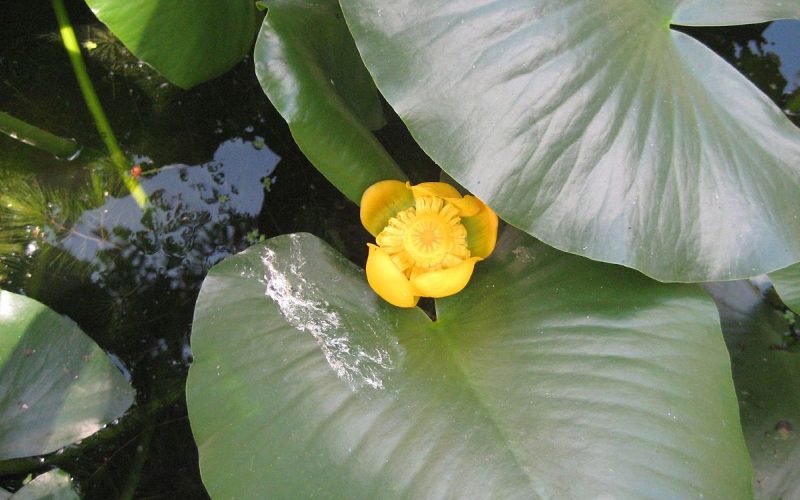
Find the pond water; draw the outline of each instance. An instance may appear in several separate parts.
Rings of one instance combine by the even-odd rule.
[[[129,54],[96,20],[80,0],[68,5],[80,42],[95,47],[87,51],[89,70],[124,151],[142,165],[142,184],[154,206],[144,211],[122,190],[107,161],[93,152],[103,150],[57,34],[48,2],[11,2],[1,19],[4,42],[0,51],[0,109],[86,146],[75,161],[62,161],[2,135],[0,141],[0,288],[28,295],[76,321],[112,357],[137,390],[136,403],[123,418],[92,437],[49,456],[0,464],[0,488],[16,490],[27,473],[58,466],[72,475],[83,498],[205,498],[197,464],[197,453],[187,418],[183,390],[191,355],[189,341],[193,308],[202,279],[212,265],[261,239],[285,233],[307,231],[324,239],[357,264],[365,262],[367,234],[359,225],[358,210],[309,165],[294,143],[283,120],[270,105],[254,77],[252,61],[246,60],[221,78],[187,91],[175,88]],[[800,22],[786,22],[736,28],[686,29],[737,66],[797,121],[798,109],[788,109],[800,86],[800,54],[795,43],[800,37]],[[378,137],[403,165],[413,165],[412,181],[429,180],[437,169],[415,145],[395,116]]]

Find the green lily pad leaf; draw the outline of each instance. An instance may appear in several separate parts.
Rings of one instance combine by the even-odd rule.
[[[790,308],[797,313],[800,313],[800,264],[796,264],[786,268],[770,273],[769,277],[782,301]]]
[[[286,0],[271,1],[256,43],[255,54],[256,74],[266,95],[287,122],[295,141],[314,166],[352,201],[359,203],[364,190],[377,181],[388,179],[406,179],[405,175],[369,130],[381,127],[385,123],[376,88],[360,57],[346,25],[336,0],[316,0],[301,2]]]
[[[759,291],[748,282],[732,282],[709,285],[709,289],[717,302],[721,317],[723,331],[731,356],[734,380],[740,403],[742,425],[754,467],[754,491],[759,499],[795,498],[800,490],[800,351],[798,341],[787,337],[788,326],[781,312],[770,306]]]
[[[134,394],[132,388],[98,345],[93,342],[75,323],[34,300],[23,296],[0,290],[0,460],[44,454],[49,453],[92,434],[123,413],[132,403]]]
[[[161,0],[141,1],[119,0],[85,0],[94,13],[134,55],[151,65],[166,78],[180,87],[188,88],[211,79],[224,73],[240,61],[251,50],[257,26],[255,5],[253,0]]]
[[[670,22],[720,19],[724,22],[766,20],[774,16],[800,17],[799,3],[753,2],[616,0],[612,2],[535,0],[397,0],[341,0],[343,10],[364,61],[378,87],[431,158],[461,184],[488,203],[505,220],[557,248],[595,259],[630,266],[662,281],[709,281],[751,276],[781,268],[800,260],[800,218],[792,218],[800,185],[800,133],[774,104],[731,66],[692,37],[670,29]]]
[[[800,18],[800,0],[760,0],[756,2],[749,0],[726,0],[722,9],[719,0],[684,0],[679,2],[672,18],[672,23],[684,25],[715,26],[751,24],[772,20],[787,18]]]
[[[273,238],[213,267],[202,287],[195,312],[192,336],[193,361],[187,384],[187,401],[204,483],[212,497],[324,497],[359,498],[471,497],[476,498],[696,497],[747,498],[751,493],[751,469],[740,427],[729,362],[713,302],[696,286],[659,284],[632,271],[559,252],[512,228],[504,233],[492,258],[480,264],[470,285],[459,295],[437,302],[438,320],[433,322],[419,309],[397,309],[380,300],[368,286],[363,272],[315,236],[298,234]]]
[[[66,472],[56,469],[40,475],[39,475],[9,498],[13,500],[39,500],[43,499],[52,500],[77,500],[80,498],[72,487],[69,475]]]

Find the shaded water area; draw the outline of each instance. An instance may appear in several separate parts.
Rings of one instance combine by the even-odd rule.
[[[0,288],[33,297],[77,322],[114,360],[136,389],[136,402],[124,417],[90,438],[45,457],[0,463],[0,488],[16,491],[27,474],[58,466],[71,474],[84,498],[205,498],[184,399],[184,383],[191,358],[190,337],[193,308],[202,280],[212,265],[262,239],[302,230],[317,235],[361,266],[365,260],[368,235],[360,226],[357,207],[347,200],[310,165],[291,139],[287,126],[264,95],[254,75],[252,60],[245,60],[226,75],[188,91],[174,87],[126,51],[79,0],[67,4],[87,57],[90,74],[125,153],[142,167],[142,184],[153,205],[143,212],[126,193],[110,163],[98,151],[104,150],[81,96],[59,38],[49,2],[19,1],[4,5],[1,22],[4,42],[0,51],[0,109],[61,136],[73,138],[85,148],[77,160],[62,160],[0,135]],[[780,22],[735,28],[685,29],[733,63],[800,124],[800,54],[792,41],[800,38],[799,22]],[[386,148],[409,171],[413,181],[430,180],[438,170],[416,146],[396,116],[389,116],[389,124],[377,135]]]

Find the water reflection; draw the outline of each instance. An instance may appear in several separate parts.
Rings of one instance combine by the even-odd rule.
[[[0,287],[32,296],[76,320],[101,345],[117,353],[134,374],[156,358],[170,376],[182,376],[190,360],[187,347],[193,302],[206,271],[220,260],[247,247],[258,233],[257,219],[265,203],[266,185],[272,185],[273,171],[281,158],[259,140],[249,141],[234,137],[219,144],[211,160],[194,166],[179,164],[156,169],[146,165],[141,181],[152,203],[143,211],[129,195],[125,196],[114,170],[102,161],[93,162],[86,170],[48,184],[46,179],[11,174],[0,188]]]
[[[787,83],[781,91],[785,94],[790,94],[800,87],[800,42],[800,21],[792,20],[780,20],[771,23],[762,34],[766,42],[762,47],[764,54],[773,54],[780,59],[780,71]]]
[[[195,166],[173,165],[162,168],[155,173],[143,176],[141,183],[150,198],[151,206],[142,211],[130,196],[118,198],[109,196],[101,206],[84,211],[71,227],[46,227],[46,243],[66,251],[76,259],[93,265],[92,281],[99,283],[121,266],[137,269],[131,276],[137,286],[155,281],[159,278],[167,278],[172,289],[194,286],[195,280],[214,264],[233,252],[238,245],[232,245],[237,229],[246,230],[260,211],[264,200],[264,179],[269,179],[280,158],[267,147],[257,147],[240,139],[232,139],[221,144],[210,162]]]
[[[800,20],[780,20],[772,22],[742,26],[697,27],[673,26],[673,28],[686,33],[702,42],[738,69],[786,113],[795,123],[800,126],[800,46],[797,42],[800,37]]]
[[[137,402],[122,422],[126,429],[117,440],[95,439],[90,446],[93,452],[80,452],[84,460],[59,464],[70,473],[82,478],[81,487],[93,497],[115,497],[118,477],[126,477],[136,456],[136,446],[146,442],[155,460],[141,486],[161,493],[167,483],[183,493],[191,491],[201,498],[204,494],[196,470],[195,450],[182,401],[186,370],[191,360],[189,337],[194,300],[205,273],[216,261],[246,248],[269,195],[265,184],[271,185],[280,158],[256,136],[251,140],[233,137],[218,144],[212,159],[195,165],[177,164],[156,168],[142,155],[144,171],[141,181],[153,205],[143,211],[123,190],[113,169],[100,160],[84,167],[70,169],[68,175],[36,176],[5,172],[0,194],[0,287],[23,291],[77,321],[112,357],[137,389]],[[144,429],[146,434],[157,428],[159,439],[142,441],[136,429]],[[174,483],[156,479],[163,470],[182,481]],[[104,474],[95,475],[98,464],[105,464],[108,456],[114,456],[113,467],[104,465]]]

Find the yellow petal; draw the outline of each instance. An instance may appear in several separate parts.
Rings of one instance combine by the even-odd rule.
[[[462,198],[447,198],[446,200],[451,204],[458,208],[460,217],[471,217],[476,215],[485,205],[477,198],[471,195],[467,195]]]
[[[366,274],[369,285],[381,298],[398,307],[414,308],[419,298],[415,293],[415,290],[403,272],[393,263],[389,254],[376,245],[369,244],[369,253],[366,265]]]
[[[364,191],[360,205],[360,216],[362,224],[373,236],[377,236],[387,225],[390,218],[394,216],[399,212],[414,205],[414,198],[412,193],[405,182],[394,180],[386,180],[375,183]]]
[[[492,209],[476,198],[472,197],[481,205],[481,209],[473,216],[462,216],[461,223],[467,230],[467,245],[471,253],[471,255],[484,258],[488,257],[494,250],[497,238],[498,224],[498,218]]]
[[[451,268],[433,271],[413,276],[410,283],[420,296],[437,298],[449,296],[459,292],[466,286],[473,272],[475,262],[483,259],[477,257],[473,257],[466,260],[460,264]]]
[[[440,182],[427,182],[411,186],[409,183],[409,187],[412,191],[415,197],[429,196],[433,196],[446,199],[453,198],[461,199],[461,194],[452,185]]]

